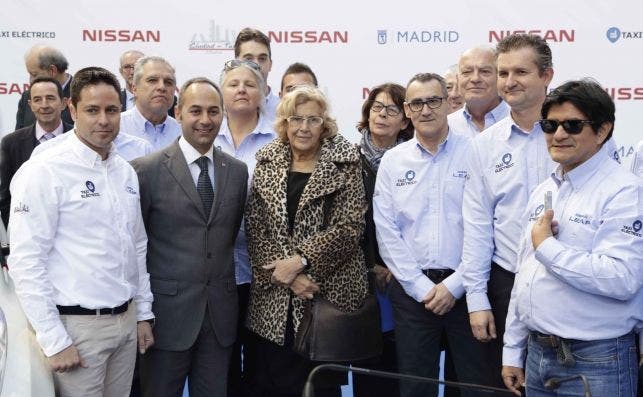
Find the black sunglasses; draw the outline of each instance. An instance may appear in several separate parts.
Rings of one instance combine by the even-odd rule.
[[[594,122],[590,120],[578,120],[576,119],[560,121],[547,119],[541,119],[539,123],[544,133],[551,134],[555,133],[558,129],[559,126],[562,126],[565,131],[569,134],[580,134],[584,128],[584,124],[591,124]]]

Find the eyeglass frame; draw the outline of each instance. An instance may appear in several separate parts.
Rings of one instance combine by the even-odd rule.
[[[415,99],[409,102],[404,102],[408,107],[410,111],[415,113],[423,111],[425,105],[430,109],[434,110],[440,108],[444,102],[445,97],[434,96],[426,99]],[[436,106],[431,106],[428,102],[433,100],[439,100],[439,104]],[[413,107],[421,103],[422,106],[419,108],[414,110]]]
[[[324,117],[320,116],[301,116],[293,115],[286,118],[286,120],[289,126],[296,127],[303,126],[304,122],[310,127],[320,127],[325,123]],[[318,125],[314,125],[311,121],[313,119],[317,119],[321,120]]]
[[[377,113],[381,113],[382,109],[386,109],[386,114],[391,117],[394,117],[402,113],[402,111],[398,106],[394,104],[390,105],[385,105],[382,103],[376,100],[371,100],[370,112]],[[390,109],[395,109],[396,113],[392,114],[389,110]],[[375,110],[375,107],[379,105],[380,106],[380,110]]]
[[[561,121],[549,119],[542,119],[538,121],[541,128],[545,134],[555,134],[560,126],[562,126],[564,131],[568,134],[573,135],[577,135],[582,133],[585,124],[593,125],[595,122],[591,120],[587,120],[571,119]],[[555,127],[553,130],[548,131],[543,127],[543,123],[554,123]],[[570,122],[577,123],[577,127],[570,130],[567,128],[570,127],[571,128]]]

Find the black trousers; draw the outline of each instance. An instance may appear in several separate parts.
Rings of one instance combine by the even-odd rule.
[[[469,322],[466,301],[464,297],[458,300],[453,308],[447,314],[439,316],[426,309],[423,304],[408,296],[397,281],[392,280],[390,295],[394,311],[397,354],[399,372],[409,374],[437,379],[439,375],[439,362],[442,336],[445,332],[458,378],[462,382],[481,384],[488,384],[492,373],[485,359],[489,353],[489,345],[476,340],[473,336]],[[438,395],[438,385],[408,381],[400,381],[400,396],[405,397],[425,397]],[[476,391],[461,390],[462,396],[477,396]]]
[[[489,342],[491,349],[488,361],[493,370],[493,377],[487,385],[505,388],[504,383],[501,376],[502,362],[503,339],[505,331],[505,326],[510,298],[514,282],[515,274],[507,270],[492,262],[489,281],[487,287],[487,293],[491,306],[496,328],[497,338]]]
[[[249,297],[250,283],[237,285],[239,309],[237,333],[237,339],[233,346],[233,350],[230,363],[230,368],[228,376],[228,397],[243,397],[248,395],[247,387],[246,375],[251,369],[254,364],[256,355],[252,345],[252,338],[249,337],[249,332],[245,326],[245,319],[247,311]]]

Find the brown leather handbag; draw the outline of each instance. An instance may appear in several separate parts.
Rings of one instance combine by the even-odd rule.
[[[332,303],[321,296],[317,296],[312,300],[308,301],[304,311],[303,317],[294,341],[294,351],[312,361],[331,362],[351,362],[370,358],[381,354],[382,348],[382,342],[379,306],[375,295],[369,293],[360,308],[352,312],[343,312]]]

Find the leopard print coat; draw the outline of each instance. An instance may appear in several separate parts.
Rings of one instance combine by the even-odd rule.
[[[258,335],[280,345],[284,345],[288,307],[291,294],[290,289],[270,284],[271,271],[263,270],[263,265],[298,254],[307,258],[309,266],[304,270],[320,287],[320,294],[345,311],[353,311],[360,307],[367,293],[367,274],[360,242],[364,226],[364,215],[367,208],[361,172],[361,165],[358,150],[341,135],[322,140],[319,159],[301,196],[291,237],[288,232],[287,197],[287,183],[291,160],[290,146],[277,139],[260,150],[256,156],[258,161],[254,173],[251,192],[245,216],[248,247],[253,273],[253,281],[251,286],[247,319],[247,327]],[[304,300],[293,295],[293,320],[295,332],[298,328],[303,314]],[[324,204],[325,200],[332,200],[331,204],[326,206],[329,213],[324,215]],[[327,224],[324,229],[324,217]]]

